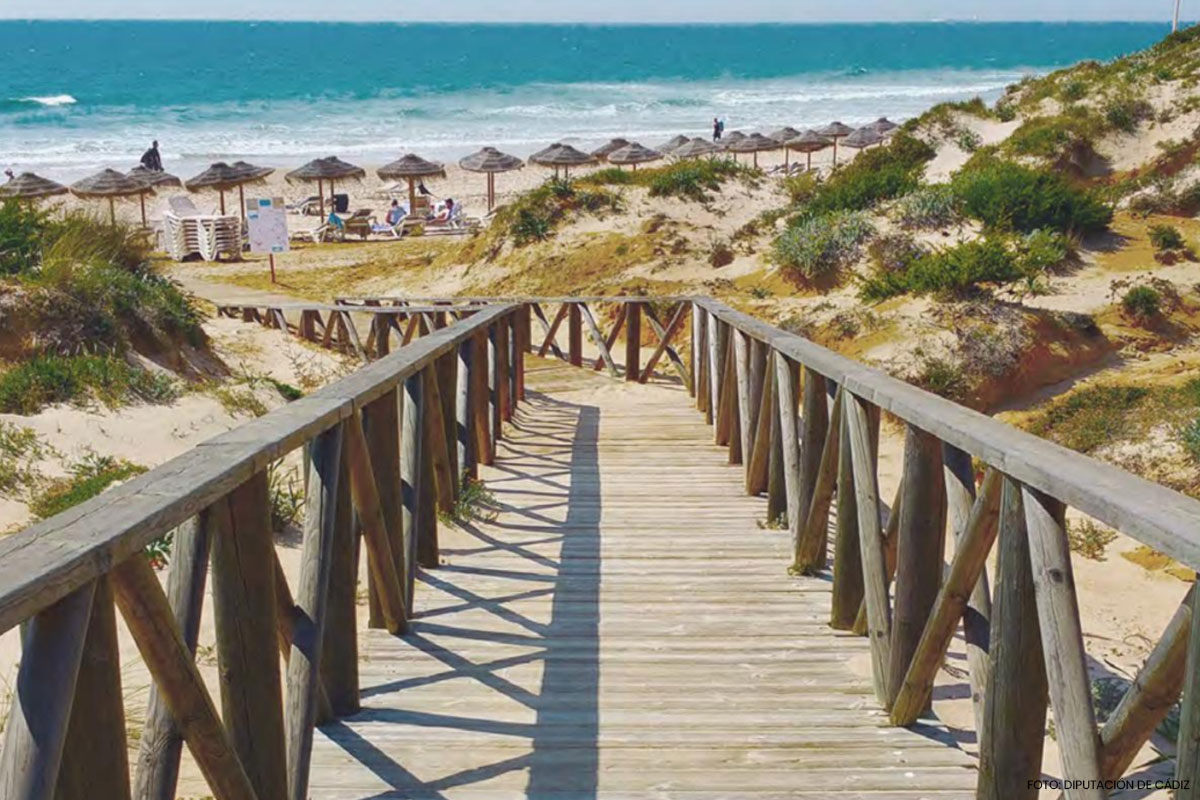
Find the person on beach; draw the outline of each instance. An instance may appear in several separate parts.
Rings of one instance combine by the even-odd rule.
[[[714,118],[713,123],[713,141],[715,142],[720,140],[722,135],[722,124],[718,118]]]
[[[390,227],[394,226],[402,220],[407,214],[407,210],[401,206],[397,200],[393,199],[389,210],[385,218],[388,226]]]
[[[163,165],[159,150],[159,144],[157,140],[154,140],[151,147],[142,155],[140,162],[147,169],[159,172],[163,171]]]
[[[12,168],[7,168],[4,170],[4,174],[9,181],[11,181],[16,177]]]

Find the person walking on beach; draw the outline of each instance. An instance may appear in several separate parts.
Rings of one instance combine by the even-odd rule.
[[[721,141],[723,125],[718,118],[714,118],[713,123],[713,142]]]
[[[158,172],[163,172],[163,166],[159,150],[159,144],[157,140],[154,140],[151,147],[142,155],[140,162],[145,168]]]

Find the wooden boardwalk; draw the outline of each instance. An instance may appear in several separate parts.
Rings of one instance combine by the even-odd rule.
[[[495,520],[442,531],[442,568],[422,574],[411,633],[397,638],[375,629],[360,638],[362,711],[317,731],[309,789],[312,798],[621,798],[873,798],[877,800],[974,797],[976,780],[973,763],[938,725],[890,728],[872,690],[867,640],[829,629],[829,580],[787,576],[790,548],[787,531],[760,529],[766,501],[743,494],[740,469],[728,467],[725,449],[712,445],[712,432],[678,387],[623,384],[564,364],[529,360],[529,396],[499,450],[497,465],[480,471],[503,510]]]

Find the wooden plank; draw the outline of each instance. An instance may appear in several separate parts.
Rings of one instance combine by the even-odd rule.
[[[803,522],[797,551],[793,553],[796,570],[804,571],[819,560],[818,552],[825,549],[830,508],[841,465],[840,460],[841,443],[846,440],[842,435],[846,427],[843,417],[843,394],[840,387],[833,401],[832,410],[827,428],[828,434],[825,439],[819,471],[807,517]],[[835,559],[838,550],[845,546],[856,548],[857,534],[856,528],[847,531],[848,540],[835,542]],[[835,564],[834,574],[836,582],[837,568]]]
[[[897,556],[893,594],[892,628],[888,684],[888,701],[885,705],[890,707],[900,689],[936,601],[942,577],[945,546],[945,493],[940,443],[935,437],[908,425],[905,444],[903,490],[898,517]]]
[[[290,659],[297,620],[301,613],[295,604],[277,553],[274,553],[274,576],[275,598],[277,610],[277,632],[276,639],[280,655],[285,667]],[[317,724],[322,725],[335,719],[324,683],[319,681],[317,689]]]
[[[772,390],[771,404],[768,408],[769,428],[768,474],[766,491],[767,495],[767,519],[772,520],[786,519],[787,512],[784,458],[780,416],[775,410],[777,403],[777,380],[774,363],[780,358],[773,351],[771,357],[770,375]]]
[[[351,351],[363,362],[369,361],[367,354],[363,347],[352,317],[348,311],[338,312],[341,330],[346,334]]]
[[[557,327],[552,328],[545,315],[540,303],[532,301],[529,305],[533,314],[537,318],[545,336],[542,346],[538,350],[539,357],[545,357],[545,348],[549,345],[555,358],[562,359],[563,354],[556,341],[554,333]],[[564,309],[560,307],[555,321],[561,325],[561,319],[559,319]]]
[[[958,622],[966,612],[972,587],[976,586],[985,568],[987,557],[996,538],[1002,476],[994,470],[989,470],[984,480],[979,497],[972,507],[959,538],[954,559],[907,671],[902,686],[893,702],[890,715],[893,724],[903,726],[911,725],[929,705],[936,673],[941,666]]]
[[[845,433],[848,437],[851,451],[860,542],[860,548],[868,622],[868,637],[871,647],[872,676],[876,694],[881,703],[886,703],[890,657],[891,613],[887,595],[886,572],[881,544],[878,491],[876,473],[876,455],[873,447],[867,412],[861,400],[848,392],[843,396],[843,412],[848,422]]]
[[[626,316],[626,306],[621,304],[611,330],[607,337],[602,337],[600,330],[592,313],[586,302],[581,302],[580,307],[590,333],[600,353],[593,365],[593,370],[598,371],[603,367],[607,366],[612,377],[617,377],[618,373],[611,352],[623,328]]]
[[[997,578],[992,620],[991,645],[992,670],[985,700],[985,726],[979,731],[980,751],[977,793],[980,800],[1035,800],[1039,793],[1035,783],[1041,776],[1043,748],[1046,727],[1047,685],[1030,562],[1029,545],[1020,487],[1006,475],[1002,485],[997,552]]]
[[[359,522],[352,502],[349,469],[347,420],[342,425],[342,446],[335,498],[335,523],[329,564],[319,670],[335,717],[349,716],[360,711],[359,660],[357,630],[357,581],[359,573]]]
[[[324,634],[333,549],[336,537],[338,484],[341,471],[342,429],[339,425],[319,435],[310,448],[301,572],[296,601],[299,610],[293,630],[293,643],[287,669],[287,711],[285,715],[287,731],[288,795],[289,800],[305,800],[308,796],[309,766],[311,758],[317,689],[321,674],[320,665],[321,650]]]
[[[799,483],[802,521],[807,519],[814,496],[829,426],[826,392],[827,386],[825,378],[811,369],[802,369],[803,379],[800,426],[801,445]],[[817,557],[813,564],[813,568],[824,569],[826,562],[826,548],[822,547],[815,551]]]
[[[1191,606],[1190,639],[1186,661],[1186,678],[1183,689],[1180,730],[1177,751],[1176,779],[1188,781],[1188,789],[1179,793],[1178,798],[1187,798],[1190,793],[1193,799],[1200,790],[1200,598],[1200,593],[1193,590]]]
[[[793,553],[798,554],[802,521],[799,483],[800,457],[796,415],[795,389],[796,383],[794,367],[786,357],[776,353],[775,360],[775,392],[777,399],[777,414],[779,421],[779,435],[782,451],[782,468],[786,498],[787,528],[793,544]]]
[[[722,381],[724,373],[724,359],[727,343],[724,327],[715,314],[708,313],[708,320],[707,353],[710,395],[708,421],[713,427],[714,442],[721,445],[719,427],[722,387]]]
[[[471,340],[471,361],[470,366],[472,421],[470,428],[474,436],[472,440],[477,463],[485,465],[493,465],[495,456],[495,443],[492,438],[492,425],[489,415],[489,351],[485,338],[482,332]]]
[[[446,436],[446,422],[443,416],[445,407],[441,391],[441,381],[435,366],[427,368],[423,396],[425,400],[424,412],[427,425],[426,435],[428,439],[429,456],[435,482],[437,508],[443,513],[450,513],[453,509],[455,501],[454,490],[455,483],[452,463],[450,459],[451,443]]]
[[[635,302],[627,302],[625,324],[626,331],[625,342],[625,380],[631,382],[637,382],[640,376],[641,352],[641,323],[643,303]]]
[[[202,514],[175,530],[167,586],[168,601],[187,649],[194,654],[197,642],[207,576],[211,538]],[[139,743],[133,795],[138,800],[173,800],[176,788],[182,739],[169,709],[157,685],[151,684],[146,719]]]
[[[130,797],[130,781],[125,717],[114,601],[109,581],[106,577],[97,580],[75,691],[75,695],[54,797],[58,800],[89,800],[96,797],[126,800]]]
[[[417,554],[418,525],[421,515],[422,484],[430,477],[421,461],[425,451],[422,445],[424,427],[423,412],[424,379],[420,374],[407,379],[404,385],[404,404],[402,418],[401,453],[403,550],[406,569],[402,575],[405,607],[413,609]]]
[[[685,386],[689,385],[691,381],[691,376],[686,366],[671,342],[675,336],[675,332],[670,332],[662,323],[652,303],[648,303],[643,306],[644,316],[660,343],[663,343],[663,352],[680,378],[681,383]],[[681,303],[674,314],[682,313],[683,304]]]
[[[575,303],[567,304],[568,314],[568,362],[573,366],[582,367],[582,321],[579,304]]]
[[[544,358],[548,350],[553,349],[555,357],[562,359],[563,355],[557,343],[556,336],[558,330],[568,313],[571,304],[563,302],[560,306],[554,318],[553,322],[548,325],[546,329],[546,335],[538,351],[538,356]],[[539,316],[544,322],[544,316]]]
[[[824,506],[824,514],[814,517],[806,530],[807,541],[812,544],[803,549],[802,555],[805,564],[814,569],[819,560],[815,553],[826,549],[829,501],[819,502],[836,487],[837,508],[834,547],[830,624],[832,628],[866,634],[865,589],[858,514],[858,502],[854,479],[854,467],[849,434],[849,418],[842,412],[838,431],[831,429],[822,458],[828,457],[825,485],[815,487],[812,511],[820,511],[819,504]],[[841,396],[841,409],[835,404],[834,417],[844,410],[845,397]],[[827,449],[832,442],[834,449]]]
[[[274,549],[267,473],[260,472],[230,494],[226,502],[215,504],[204,517],[212,543],[213,598],[223,721],[234,750],[258,797],[284,797],[287,789],[281,682],[275,640],[277,628],[273,563]]]
[[[1063,522],[1065,510],[1059,502],[1024,487],[1022,493],[1036,601],[1051,701],[1054,711],[1055,726],[1064,773],[1075,779],[1097,782],[1066,789],[1067,798],[1102,800],[1107,794],[1099,784],[1100,774],[1099,742],[1075,589],[1069,544]]]
[[[658,344],[655,348],[641,373],[640,382],[646,383],[660,360],[670,347],[671,342],[681,328],[685,320],[685,313],[688,305],[681,303],[676,309],[667,326],[660,336]],[[690,380],[685,380],[685,386],[691,386]]]
[[[140,652],[175,719],[193,757],[217,800],[255,800],[255,792],[234,750],[173,616],[167,598],[147,560],[139,554],[112,568],[111,579],[117,604]]]
[[[749,342],[740,332],[735,331],[732,333],[735,388],[736,392],[737,408],[738,457],[735,462],[731,455],[731,463],[739,463],[748,462],[751,458],[753,430],[751,409],[750,368]],[[758,406],[756,397],[752,405]]]
[[[455,409],[455,435],[454,440],[461,474],[474,478],[478,477],[478,472],[472,438],[471,371],[472,346],[469,341],[459,345],[456,362]]]
[[[4,746],[0,756],[0,796],[14,800],[44,800],[53,797],[61,763],[95,591],[95,583],[77,590],[40,613],[30,621],[22,636],[22,657],[4,731]]]
[[[405,575],[402,526],[399,428],[400,424],[400,393],[393,390],[362,408],[362,428],[367,440],[373,479],[384,520],[388,549],[392,558],[392,567],[368,563],[372,587],[394,574],[397,587],[401,586],[399,576]],[[371,618],[374,627],[390,629],[380,593],[377,589],[372,594],[375,600],[371,607]],[[375,558],[376,547],[368,547],[368,560]],[[459,349],[469,347],[468,343],[460,343]],[[400,600],[403,605],[403,593],[400,587]]]
[[[773,354],[766,354],[766,358],[759,364],[761,385],[757,397],[757,408],[755,416],[755,429],[753,437],[753,446],[746,474],[746,494],[757,495],[769,490],[770,455],[772,447],[776,443],[771,434],[773,424],[778,425],[774,387],[776,378]],[[768,514],[768,521],[774,521]]]

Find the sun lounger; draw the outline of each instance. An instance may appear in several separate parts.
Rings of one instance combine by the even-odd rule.
[[[345,233],[359,236],[364,240],[369,236],[372,231],[372,211],[369,209],[359,209],[349,217],[345,219],[343,224]]]

